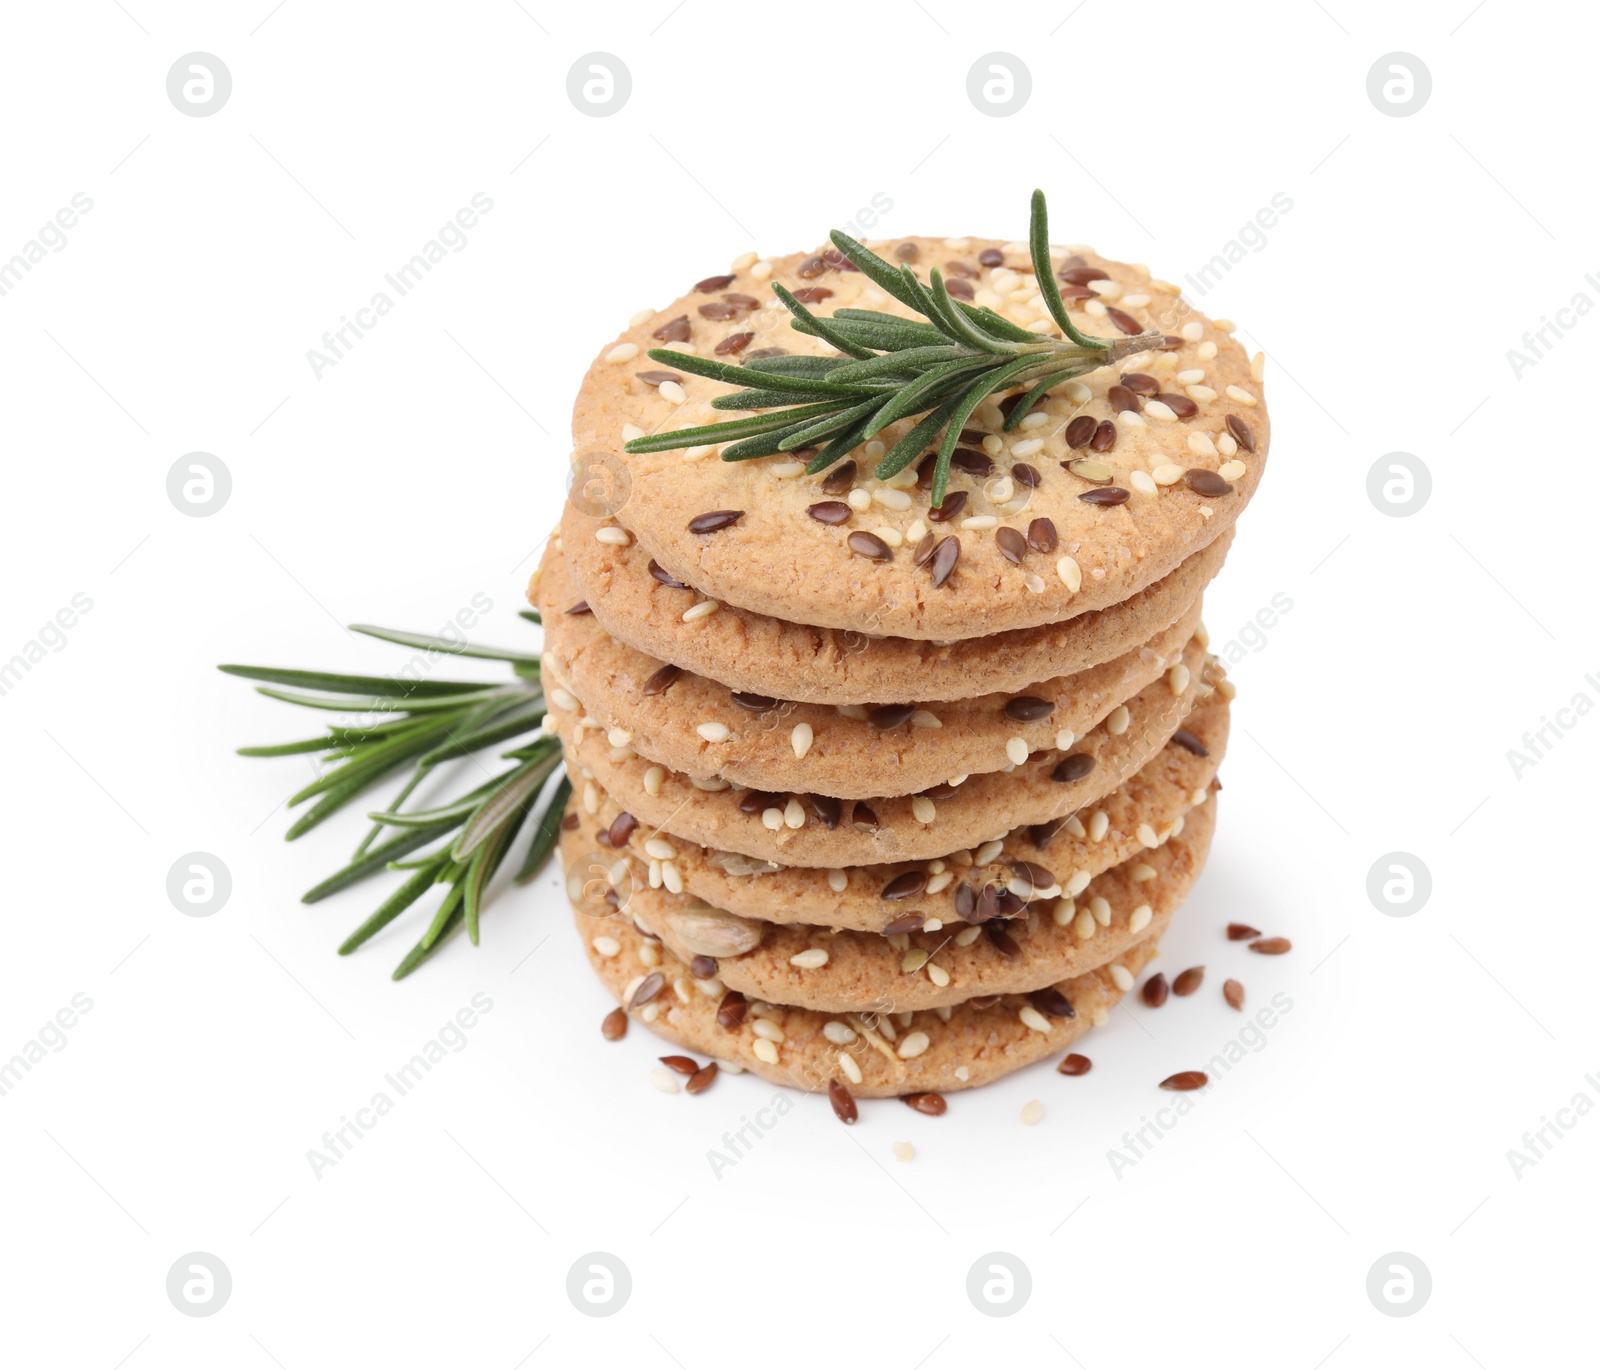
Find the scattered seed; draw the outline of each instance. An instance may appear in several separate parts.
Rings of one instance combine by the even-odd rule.
[[[1245,999],[1245,993],[1244,988],[1238,980],[1229,979],[1224,982],[1223,991],[1224,997],[1229,1006],[1236,1010],[1242,1011]]]
[[[1233,492],[1233,486],[1215,472],[1204,468],[1190,468],[1184,472],[1184,480],[1190,490],[1199,495],[1209,498],[1219,497]]]
[[[1292,945],[1289,939],[1281,937],[1270,937],[1256,940],[1249,944],[1249,949],[1255,952],[1266,955],[1281,955],[1291,950]]]
[[[601,1029],[603,1037],[609,1041],[616,1041],[621,1039],[625,1036],[628,1029],[629,1021],[626,1011],[619,1006],[606,1015],[602,1022]]]
[[[1116,486],[1105,486],[1083,492],[1078,497],[1081,501],[1095,506],[1112,507],[1126,503],[1130,497],[1129,489]]]
[[[662,1064],[679,1075],[691,1076],[697,1073],[700,1068],[697,1062],[689,1057],[681,1055],[670,1055],[659,1058]]]
[[[995,533],[995,539],[998,550],[1008,560],[1014,564],[1021,564],[1025,558],[1029,549],[1027,540],[1021,532],[1011,527],[999,527]]]
[[[1175,977],[1172,987],[1173,992],[1181,997],[1193,994],[1200,986],[1203,980],[1204,969],[1203,965],[1186,969]]]
[[[836,1079],[829,1082],[828,1090],[829,1100],[836,1117],[845,1124],[853,1124],[858,1120],[859,1114],[855,1100],[848,1089]]]
[[[1060,990],[1053,987],[1047,987],[1032,992],[1028,995],[1031,1005],[1043,1013],[1054,1018],[1070,1019],[1076,1017],[1076,1012],[1072,1004]]]
[[[1143,1001],[1148,1007],[1158,1008],[1166,1003],[1169,993],[1169,985],[1164,974],[1158,971],[1146,981],[1141,991]]]
[[[1087,1074],[1092,1068],[1092,1061],[1088,1057],[1075,1053],[1066,1056],[1058,1066],[1058,1073],[1068,1076],[1081,1076]]]
[[[814,520],[829,525],[838,525],[848,521],[853,512],[849,504],[836,500],[817,502],[809,506],[807,512]]]
[[[947,1102],[942,1094],[935,1092],[922,1092],[903,1096],[902,1101],[917,1112],[930,1116],[943,1116],[947,1110]]]
[[[822,492],[830,494],[840,494],[848,492],[853,486],[857,473],[856,464],[852,461],[847,461],[830,470],[821,484]]]
[[[1178,1092],[1189,1091],[1205,1087],[1208,1083],[1208,1077],[1204,1072],[1191,1070],[1176,1073],[1168,1077],[1160,1083],[1160,1088]]]
[[[695,1072],[684,1087],[685,1092],[691,1095],[696,1095],[704,1092],[712,1085],[718,1074],[719,1068],[717,1063],[713,1061]]]
[[[880,892],[880,898],[887,900],[898,900],[916,897],[925,891],[928,881],[928,873],[923,870],[912,870],[904,873],[890,880]]]
[[[847,545],[852,552],[869,560],[887,561],[892,558],[892,551],[882,539],[873,534],[861,531],[851,532],[847,538]]]
[[[660,583],[671,588],[688,589],[689,587],[672,576],[652,558],[648,566],[649,574]]]
[[[836,798],[822,795],[807,795],[806,803],[814,817],[831,831],[837,828],[842,813],[840,801]]]
[[[1143,326],[1134,318],[1123,310],[1108,305],[1106,314],[1122,333],[1129,336],[1134,336],[1143,332]]]
[[[744,1021],[748,1004],[744,994],[730,990],[724,996],[719,1004],[716,1016],[717,1023],[726,1030],[736,1030]]]
[[[1051,773],[1051,780],[1060,783],[1069,783],[1082,779],[1094,770],[1096,762],[1095,757],[1088,753],[1074,753],[1063,759]]]
[[[642,1007],[657,997],[665,986],[665,976],[657,970],[646,976],[634,993],[628,1006],[631,1010]]]
[[[682,668],[672,664],[666,664],[656,671],[641,685],[641,693],[647,697],[663,694],[682,674]]]
[[[1036,1125],[1044,1117],[1044,1106],[1040,1100],[1030,1100],[1021,1110],[1019,1116],[1021,1121],[1026,1125]]]
[[[1007,702],[1004,708],[1005,715],[1014,720],[1024,722],[1032,722],[1047,718],[1054,712],[1055,706],[1050,700],[1032,696],[1017,696]]]
[[[692,518],[687,525],[689,533],[706,534],[724,529],[738,522],[744,516],[744,511],[736,510],[718,510],[707,512]]]
[[[1241,941],[1261,937],[1259,930],[1247,924],[1235,922],[1228,924],[1226,932],[1229,941]]]

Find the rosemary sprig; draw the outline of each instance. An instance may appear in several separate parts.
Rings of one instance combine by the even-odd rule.
[[[738,365],[665,349],[652,349],[648,356],[678,369],[741,388],[713,399],[712,408],[747,412],[753,416],[655,434],[626,443],[626,452],[640,454],[723,442],[722,460],[736,461],[819,446],[806,468],[810,475],[825,471],[853,449],[902,419],[926,415],[888,450],[872,474],[885,480],[921,456],[942,428],[929,495],[933,508],[942,506],[952,457],[963,426],[988,395],[1025,387],[1006,417],[1005,431],[1013,431],[1051,387],[1162,344],[1159,331],[1114,340],[1085,334],[1072,323],[1059,291],[1050,261],[1044,192],[1035,189],[1031,202],[1030,251],[1036,283],[1062,338],[1031,332],[988,310],[953,298],[936,266],[925,283],[906,265],[894,266],[839,230],[829,234],[836,249],[882,290],[928,322],[865,309],[841,309],[828,318],[818,317],[777,281],[771,288],[792,315],[792,329],[824,340],[842,356],[775,356]]]
[[[320,776],[289,799],[290,807],[316,800],[285,834],[291,841],[348,805],[367,790],[408,765],[412,773],[388,805],[367,815],[373,824],[345,866],[306,892],[302,902],[315,903],[386,869],[409,872],[408,878],[338,947],[341,955],[349,954],[402,914],[436,884],[447,889],[420,939],[392,974],[397,981],[412,973],[462,925],[475,946],[490,883],[530,814],[539,809],[532,840],[515,882],[524,884],[537,874],[554,850],[571,785],[564,775],[541,808],[536,801],[562,760],[558,739],[538,731],[546,711],[537,655],[355,624],[351,630],[411,648],[509,663],[515,679],[505,684],[344,674],[233,665],[218,670],[258,682],[258,693],[304,707],[361,715],[356,723],[331,726],[320,736],[276,745],[238,749],[242,756],[318,755],[326,765]],[[532,734],[529,739],[500,757],[514,764],[456,798],[425,809],[405,807],[413,792],[442,764]],[[523,611],[522,616],[539,624],[538,613]],[[411,854],[438,843],[420,857]]]

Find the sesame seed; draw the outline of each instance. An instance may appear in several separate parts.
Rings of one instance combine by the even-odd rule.
[[[1119,990],[1125,993],[1132,989],[1134,985],[1134,977],[1125,966],[1118,963],[1110,966],[1110,974],[1113,982]]]
[[[1052,919],[1057,926],[1066,927],[1070,925],[1076,913],[1075,901],[1064,897],[1057,900],[1052,911]]]
[[[835,868],[828,871],[827,878],[830,888],[837,893],[841,893],[848,887],[848,873],[844,870]]]
[[[1188,435],[1187,444],[1189,450],[1199,456],[1216,456],[1216,450],[1211,438],[1206,434],[1199,432],[1192,432]]]
[[[863,512],[871,507],[872,497],[870,493],[863,489],[857,488],[849,491],[846,497],[846,501],[852,509],[858,512]]]
[[[1105,838],[1109,825],[1109,819],[1105,812],[1097,810],[1091,817],[1087,829],[1089,841],[1097,843]]]
[[[1158,487],[1150,475],[1142,471],[1135,470],[1129,474],[1129,484],[1134,491],[1143,495],[1152,496],[1158,494]]]
[[[1141,308],[1150,304],[1150,295],[1143,293],[1134,293],[1123,296],[1122,303],[1131,308]]]
[[[781,1042],[785,1040],[785,1035],[781,1027],[768,1017],[758,1016],[752,1020],[752,1030],[757,1037],[775,1042]]]
[[[1145,863],[1137,863],[1130,867],[1130,877],[1136,883],[1145,883],[1156,878],[1157,872],[1155,868]]]
[[[998,518],[990,515],[981,515],[965,518],[961,523],[961,528],[977,531],[992,529],[998,525]]]
[[[1010,455],[1018,459],[1023,459],[1036,454],[1043,450],[1045,442],[1041,439],[1034,438],[1018,442],[1013,444]]]
[[[598,812],[600,805],[600,790],[593,780],[586,781],[583,793],[583,806],[586,812],[592,815]]]
[[[964,948],[971,945],[983,932],[982,925],[974,925],[962,929],[953,939],[956,945]]]
[[[1148,848],[1154,848],[1160,845],[1154,827],[1148,823],[1141,823],[1136,830],[1136,835],[1141,843]]]
[[[788,962],[793,966],[802,969],[817,969],[827,965],[829,958],[829,952],[822,948],[809,948],[790,957]]]
[[[929,961],[930,953],[924,949],[913,948],[906,951],[901,960],[901,972],[908,974],[913,974],[922,969]]]
[[[1218,350],[1216,342],[1207,341],[1201,343],[1196,350],[1197,359],[1208,362],[1216,357]]]
[[[661,382],[657,389],[660,395],[674,405],[681,405],[687,401],[687,395],[680,383],[672,381]]]
[[[1238,447],[1237,441],[1231,432],[1224,432],[1217,435],[1215,442],[1218,452],[1225,456],[1232,457],[1237,453]]]
[[[1266,357],[1264,352],[1259,351],[1251,358],[1251,374],[1252,380],[1259,384],[1263,381]]]
[[[1096,934],[1097,926],[1092,914],[1088,909],[1083,909],[1076,914],[1073,924],[1074,933],[1081,940],[1089,940]]]
[[[625,529],[611,525],[606,525],[597,529],[595,533],[595,539],[604,544],[625,547],[631,545],[632,541],[631,534]]]
[[[927,1034],[921,1031],[917,1031],[908,1034],[898,1045],[897,1050],[898,1056],[903,1059],[912,1059],[924,1053],[930,1044],[930,1040]]]
[[[913,796],[911,808],[915,820],[924,824],[930,824],[935,820],[936,812],[934,803],[924,795]]]
[[[676,856],[676,851],[671,843],[660,837],[652,837],[646,841],[644,845],[646,853],[651,858],[661,860],[671,859]]]
[[[873,491],[871,497],[888,509],[899,511],[904,511],[911,507],[911,496],[905,491],[885,486]]]
[[[646,793],[652,796],[660,795],[667,774],[664,767],[657,765],[652,765],[645,773],[643,777],[643,785]]]
[[[653,940],[646,940],[641,946],[638,952],[640,963],[648,967],[659,967],[662,963],[661,944]]]
[[[1219,469],[1218,474],[1225,480],[1231,482],[1237,481],[1246,473],[1248,468],[1243,461],[1234,460],[1224,463]]]
[[[903,1163],[911,1161],[915,1155],[915,1149],[911,1143],[904,1141],[897,1141],[892,1146],[891,1150],[896,1159]]]
[[[902,535],[894,528],[887,526],[880,526],[871,530],[874,535],[883,541],[888,547],[893,548],[901,546],[903,542]]]
[[[681,615],[681,621],[686,623],[699,621],[717,612],[721,606],[719,601],[713,600],[704,600],[692,606]]]
[[[598,936],[593,939],[591,944],[595,951],[603,958],[609,959],[619,954],[621,949],[620,943],[614,938],[607,936]]]
[[[619,364],[633,359],[638,356],[640,349],[637,344],[630,342],[625,342],[616,345],[606,353],[605,360],[612,364]]]
[[[622,425],[621,436],[624,442],[632,441],[645,435],[645,430],[634,424],[629,423]]]
[[[1173,486],[1183,479],[1184,468],[1172,463],[1164,463],[1156,467],[1151,474],[1151,478],[1157,486]]]
[[[837,1059],[840,1070],[852,1083],[859,1085],[864,1078],[859,1064],[853,1057],[846,1053],[839,1053]]]
[[[1108,901],[1102,896],[1094,896],[1089,903],[1089,909],[1097,924],[1102,927],[1108,927],[1112,919],[1112,911]]]
[[[730,730],[727,725],[719,722],[707,722],[697,725],[696,730],[699,736],[704,740],[711,743],[719,743],[727,741],[731,734]]]
[[[1089,872],[1081,870],[1073,873],[1064,886],[1065,892],[1070,896],[1075,897],[1083,892],[1092,879]],[[1084,836],[1081,823],[1077,836]]]
[[[751,276],[758,280],[764,280],[772,276],[773,268],[771,262],[764,260],[758,260],[749,267]]]
[[[769,807],[762,811],[761,820],[765,828],[772,831],[780,831],[784,824],[784,811],[775,807]]]
[[[1146,402],[1143,412],[1146,416],[1165,421],[1176,421],[1177,415],[1164,401],[1153,399]]]
[[[798,798],[791,796],[785,806],[783,814],[784,825],[791,830],[797,830],[803,827],[806,821],[805,811]]]
[[[780,479],[793,479],[803,474],[805,467],[803,463],[793,461],[776,464],[770,468],[771,474]]]
[[[676,1094],[680,1092],[680,1086],[674,1072],[663,1066],[653,1067],[650,1073],[650,1081],[656,1089],[666,1094]]]
[[[911,714],[908,720],[909,724],[914,727],[928,729],[935,729],[942,728],[942,721],[930,711],[923,709],[918,709]]]
[[[978,866],[985,866],[995,861],[1005,846],[1001,839],[992,839],[978,847],[974,854],[974,864]]]
[[[1028,744],[1024,738],[1018,737],[1013,737],[1008,739],[1005,745],[1006,753],[1013,765],[1020,765],[1027,761],[1029,754]]]
[[[752,1045],[752,1053],[761,1061],[770,1065],[776,1065],[779,1061],[779,1053],[776,1045],[771,1041],[764,1038],[757,1038]]]
[[[920,543],[928,531],[927,525],[920,519],[916,519],[905,531],[904,536],[905,543],[913,547]]]
[[[1192,321],[1183,325],[1179,331],[1180,336],[1185,340],[1191,342],[1199,342],[1204,334],[1204,326],[1197,321]]]
[[[1119,736],[1125,733],[1130,725],[1130,714],[1126,705],[1120,705],[1108,715],[1105,724],[1106,730],[1110,735]]]
[[[632,741],[632,734],[628,731],[619,727],[614,727],[608,730],[607,739],[611,746],[618,748],[625,747]]]
[[[1081,588],[1082,578],[1081,568],[1075,559],[1069,555],[1064,555],[1057,561],[1056,566],[1058,577],[1070,592],[1075,593]]]
[[[813,728],[808,723],[799,723],[792,729],[790,740],[796,759],[803,759],[811,748],[814,738]]]
[[[1021,1121],[1026,1125],[1033,1126],[1040,1122],[1044,1115],[1044,1105],[1038,1100],[1030,1100],[1022,1109],[1019,1116]]]
[[[1180,696],[1187,691],[1191,678],[1191,674],[1187,666],[1181,663],[1172,667],[1168,673],[1168,683],[1171,693],[1175,696]]]
[[[1050,1030],[1049,1020],[1032,1005],[1025,1005],[1019,1012],[1018,1017],[1025,1026],[1034,1031],[1047,1034]]]
[[[853,1028],[839,1020],[830,1020],[824,1024],[823,1033],[827,1040],[836,1045],[847,1045],[855,1041],[858,1035]]]
[[[547,697],[550,703],[556,707],[569,712],[578,712],[581,708],[581,704],[569,691],[562,687],[557,686],[550,690]]]
[[[1242,404],[1252,407],[1256,406],[1257,401],[1254,395],[1238,386],[1230,384],[1226,389],[1226,394],[1232,399]]]
[[[1150,904],[1141,904],[1130,914],[1128,926],[1130,933],[1138,933],[1148,926],[1152,919],[1153,914]]]

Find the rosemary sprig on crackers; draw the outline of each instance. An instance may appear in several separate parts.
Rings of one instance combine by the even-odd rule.
[[[829,234],[836,250],[882,290],[927,321],[866,309],[841,309],[827,318],[815,314],[778,281],[771,288],[792,316],[792,329],[824,340],[840,355],[765,356],[737,365],[667,349],[651,349],[649,356],[683,371],[741,387],[711,400],[714,409],[749,412],[750,417],[654,434],[628,442],[624,450],[635,455],[722,442],[723,461],[741,461],[784,452],[813,451],[806,473],[820,474],[898,421],[922,416],[885,454],[872,474],[886,480],[920,457],[938,437],[930,494],[932,508],[942,506],[951,464],[963,427],[986,397],[1002,390],[1019,392],[1006,417],[1005,431],[1014,430],[1053,386],[1163,344],[1162,333],[1150,331],[1114,340],[1084,334],[1069,317],[1052,270],[1044,194],[1033,191],[1029,250],[1039,291],[1062,337],[1029,331],[991,310],[954,298],[936,266],[925,285],[907,264],[893,265],[837,229]]]

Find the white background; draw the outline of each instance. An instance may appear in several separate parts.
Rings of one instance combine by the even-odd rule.
[[[1600,700],[1594,625],[1592,381],[1600,321],[1585,319],[1519,380],[1506,352],[1581,290],[1594,300],[1595,181],[1579,156],[1593,123],[1594,15],[1575,5],[1357,3],[760,6],[735,3],[270,6],[90,2],[7,7],[0,84],[5,141],[0,259],[82,192],[94,207],[0,302],[5,513],[0,659],[10,659],[79,592],[94,606],[0,701],[9,882],[0,990],[0,1059],[82,993],[94,1006],[1,1101],[3,1360],[18,1366],[236,1367],[802,1364],[1152,1366],[1526,1366],[1584,1352],[1592,1337],[1589,1243],[1600,1121],[1588,1115],[1519,1179],[1506,1154],[1580,1092],[1600,1103],[1590,862],[1600,721],[1588,715],[1518,779],[1506,752],[1579,692]],[[600,1039],[607,999],[584,963],[553,874],[493,906],[477,951],[461,940],[399,987],[387,975],[418,933],[414,916],[349,960],[332,949],[381,897],[379,881],[315,908],[296,901],[350,849],[356,817],[284,846],[282,800],[308,776],[304,761],[243,761],[232,747],[305,735],[307,719],[210,670],[220,660],[384,671],[404,654],[343,632],[354,621],[436,630],[479,593],[494,600],[480,638],[531,644],[518,596],[562,498],[568,408],[583,367],[638,307],[663,304],[743,251],[811,247],[881,193],[893,204],[878,231],[1022,236],[1032,186],[1048,190],[1053,231],[1181,282],[1282,191],[1293,208],[1199,304],[1267,353],[1274,460],[1205,614],[1222,647],[1280,592],[1293,604],[1232,669],[1240,688],[1213,864],[1165,946],[1162,967],[1209,966],[1200,995],[1122,1014],[1086,1042],[1094,1073],[1069,1081],[1044,1066],[953,1101],[940,1120],[875,1102],[851,1131],[807,1098],[718,1179],[706,1152],[776,1092],[746,1075],[695,1098],[652,1090],[655,1038]],[[1218,993],[1228,974],[1294,1008],[1143,1160],[1116,1176],[1106,1154],[1170,1097],[1155,1082],[1208,1059],[1244,1026]],[[350,1156],[316,1178],[305,1154],[478,992],[494,1008]],[[320,380],[305,355],[479,191],[495,206],[448,259]],[[972,1262],[998,1250],[1027,1264],[1034,1293],[1014,1318],[984,1318],[963,1295]],[[564,1292],[568,1267],[593,1250],[627,1263],[634,1293],[615,1317],[581,1317]],[[234,1292],[215,1317],[183,1318],[164,1293],[168,1267],[197,1250],[228,1265]],[[181,917],[164,892],[168,867],[192,850],[222,859],[234,892],[216,916]],[[1432,900],[1411,918],[1384,917],[1365,894],[1373,861],[1398,849],[1432,870]],[[195,450],[222,458],[234,488],[219,514],[185,518],[165,495],[168,467]],[[1421,1259],[1434,1291],[1416,1317],[1382,1317],[1365,1294],[1368,1268],[1394,1250]],[[1033,97],[1011,118],[986,117],[966,97],[968,68],[995,50],[1023,57]],[[627,63],[633,97],[612,117],[587,117],[566,96],[568,67],[593,50]],[[166,97],[167,69],[195,50],[228,64],[232,98],[211,117],[185,117]],[[1423,460],[1434,488],[1421,513],[1389,518],[1366,495],[1368,468],[1395,450]],[[1368,68],[1398,50],[1432,71],[1426,107],[1390,118],[1367,98]],[[1291,956],[1259,959],[1220,935],[1230,918],[1294,939]]]

